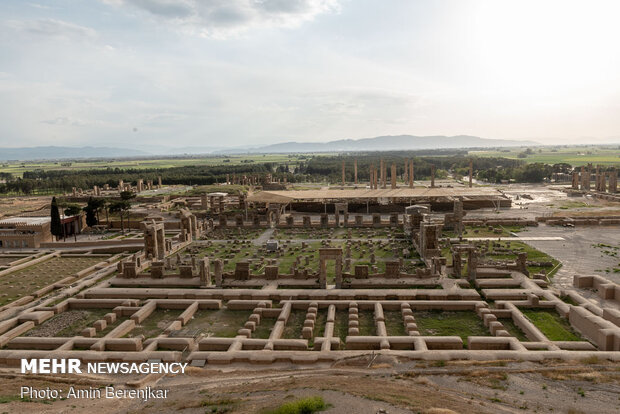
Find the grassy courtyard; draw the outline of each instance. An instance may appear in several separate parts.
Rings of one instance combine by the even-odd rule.
[[[467,337],[472,336],[490,336],[491,334],[484,325],[482,321],[474,311],[418,311],[413,313],[421,336],[458,336],[462,338],[465,348],[467,345]]]
[[[522,308],[521,312],[548,338],[553,341],[583,341],[584,339],[572,329],[567,319],[561,317],[555,310],[551,310],[534,308]]]

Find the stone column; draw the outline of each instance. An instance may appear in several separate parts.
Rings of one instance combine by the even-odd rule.
[[[579,183],[580,179],[579,172],[575,171],[573,171],[572,174],[572,188],[576,190],[580,189],[579,188]]]
[[[199,263],[200,286],[203,287],[211,286],[210,270],[209,259],[207,258],[203,258]]]
[[[342,258],[340,255],[335,261],[335,284],[337,289],[341,289],[342,287]]]
[[[326,266],[327,266],[326,262],[324,259],[320,259],[319,278],[319,284],[321,289],[326,289],[326,284],[327,270]]]
[[[357,159],[354,159],[354,184],[358,185],[358,172]]]
[[[477,264],[478,262],[477,253],[474,247],[471,247],[469,251],[468,260],[468,277],[469,281],[474,282],[475,282],[477,274]]]
[[[595,191],[600,191],[600,167],[598,164],[595,169]]]
[[[343,159],[342,164],[342,185],[344,188],[345,184],[345,162]]]
[[[473,174],[473,160],[470,160],[469,163],[469,188],[473,187],[472,186]]]
[[[409,175],[409,186],[410,188],[414,188],[414,171],[413,160],[410,160]]]
[[[435,186],[435,166],[433,163],[431,166],[431,188],[434,188]]]
[[[462,270],[461,255],[460,251],[456,250],[455,249],[452,253],[452,272],[453,276],[457,277],[461,277]]]
[[[163,260],[165,256],[166,252],[166,247],[165,230],[163,225],[156,231],[157,247],[158,245],[157,254],[157,259],[159,260]]]
[[[223,264],[221,260],[222,259],[216,259],[214,262],[214,275],[216,287],[222,287],[223,269]]]
[[[392,162],[391,169],[391,189],[396,189],[396,165],[393,163]]]
[[[610,173],[609,182],[609,193],[613,194],[617,192],[617,170],[613,169]]]
[[[382,158],[380,161],[380,173],[381,187],[384,188],[385,188],[384,179],[385,181],[384,168],[384,161]]]

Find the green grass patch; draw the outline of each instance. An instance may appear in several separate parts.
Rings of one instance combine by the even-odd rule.
[[[402,317],[402,313],[399,311],[384,311],[385,323],[388,336],[407,336],[407,334],[404,325],[404,321]]]
[[[430,311],[419,311],[414,313],[415,320],[421,335],[426,336],[457,336],[461,337],[465,347],[467,344],[467,336],[490,336],[490,333],[484,325],[482,321],[474,311],[454,311],[446,312],[438,310],[432,310]]]
[[[146,338],[151,338],[157,336],[162,333],[164,329],[180,315],[181,311],[168,309],[156,309],[146,318],[142,321],[140,325],[133,329],[128,335],[128,337],[137,337],[142,335]]]
[[[268,339],[271,333],[273,326],[278,318],[269,318],[261,317],[260,323],[252,333],[252,338],[261,339]]]
[[[359,336],[372,336],[376,335],[376,327],[373,315],[373,313],[369,311],[359,311],[358,315],[359,327]]]
[[[341,341],[341,349],[346,343],[346,338],[348,334],[348,312],[345,310],[337,310],[336,313],[334,328],[334,336],[339,337]]]
[[[572,329],[567,319],[561,317],[555,310],[551,310],[534,308],[522,308],[521,311],[550,341],[583,341],[584,339]]]
[[[236,336],[239,329],[243,327],[251,314],[251,310],[229,310],[225,308],[217,310],[201,310],[197,311],[193,318],[189,321],[176,336],[187,336],[191,337],[199,335],[203,335],[209,337],[224,337],[231,338]]]
[[[512,319],[508,318],[509,319],[503,319],[499,320],[502,324],[507,332],[518,339],[520,341],[528,341],[528,339],[522,330],[516,325]]]
[[[305,319],[306,311],[299,309],[293,309],[291,313],[285,326],[282,335],[282,339],[301,339],[301,333],[303,325]]]
[[[310,414],[322,411],[328,408],[328,406],[321,396],[313,396],[311,397],[307,397],[283,404],[277,408],[272,410],[267,410],[262,413],[266,414]]]

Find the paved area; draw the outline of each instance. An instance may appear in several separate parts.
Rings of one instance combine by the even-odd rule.
[[[558,259],[563,265],[554,277],[553,284],[562,287],[571,287],[574,274],[598,274],[616,283],[620,283],[620,273],[606,272],[606,269],[620,268],[620,258],[605,254],[601,248],[596,246],[601,243],[615,246],[619,246],[620,236],[620,226],[588,226],[569,228],[541,224],[538,228],[529,228],[527,232],[529,236],[559,237],[565,239],[560,241],[550,240],[529,240],[528,244]]]
[[[254,239],[252,243],[256,246],[261,246],[265,244],[268,240],[272,238],[274,232],[274,228],[270,228],[270,229],[265,230],[260,236],[255,239]]]

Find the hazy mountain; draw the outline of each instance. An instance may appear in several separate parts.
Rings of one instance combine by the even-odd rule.
[[[144,157],[160,155],[168,156],[177,155],[259,153],[290,153],[313,152],[370,151],[407,150],[458,148],[501,147],[534,145],[539,144],[531,141],[488,139],[472,136],[422,136],[401,135],[397,136],[384,136],[354,140],[348,139],[325,142],[287,142],[263,146],[257,145],[229,148],[200,146],[186,147],[171,147],[152,145],[140,150],[114,147],[73,147],[49,146],[14,148],[0,148],[0,161],[13,160],[39,160],[91,158]]]
[[[132,149],[108,147],[74,147],[52,146],[39,146],[37,147],[7,148],[0,148],[0,160],[32,160],[57,159],[94,158],[129,157],[149,155],[149,153],[140,150]]]
[[[221,150],[217,152],[223,153],[235,151],[243,152],[278,153],[321,152],[360,151],[416,150],[423,149],[465,148],[482,147],[503,147],[533,145],[538,145],[533,141],[526,141],[491,139],[463,135],[455,136],[422,136],[401,135],[397,136],[384,136],[354,140],[348,139],[325,142],[288,142],[259,147],[253,149],[237,150]]]

